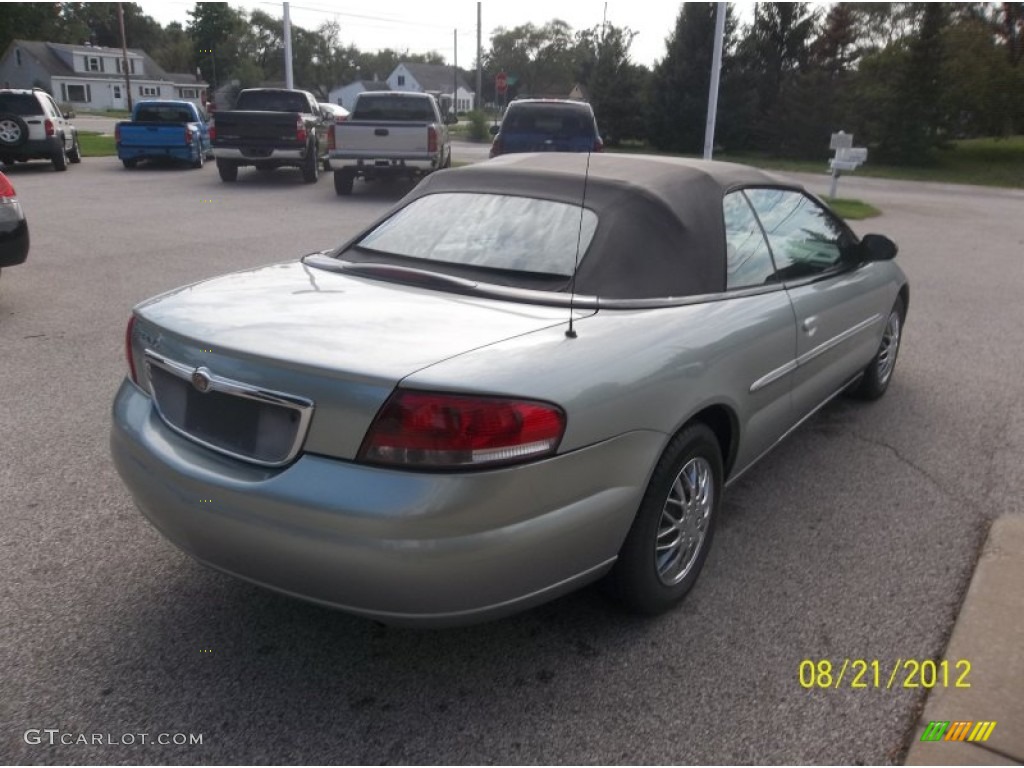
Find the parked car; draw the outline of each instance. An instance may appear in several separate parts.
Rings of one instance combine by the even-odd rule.
[[[81,162],[81,153],[77,130],[48,93],[41,89],[35,88],[30,90],[18,89],[0,89],[0,162],[10,166],[15,162],[26,162],[33,159],[45,159],[51,161],[56,171],[66,171],[68,163]]]
[[[356,178],[371,181],[382,178],[418,178],[451,165],[451,148],[447,127],[434,97],[426,93],[370,91],[357,96],[351,116],[345,121],[335,124],[329,131],[329,157],[334,173],[334,185],[337,195],[350,195]]]
[[[233,110],[218,110],[210,126],[210,134],[221,181],[236,182],[239,168],[251,165],[264,172],[281,167],[295,167],[301,169],[304,183],[316,183],[319,178],[320,165],[324,158],[316,132],[324,120],[315,97],[308,91],[270,88],[255,88],[241,91]]]
[[[212,157],[212,149],[209,136],[209,128],[204,116],[193,102],[182,100],[148,100],[137,102],[134,107],[131,120],[118,123],[115,127],[117,153],[125,168],[135,168],[140,160],[173,161],[187,163],[194,168],[202,168],[205,160]]]
[[[491,133],[494,137],[490,151],[490,157],[513,153],[554,151],[563,152],[603,152],[603,144],[592,107],[589,103],[572,100],[542,99],[520,99],[512,102],[508,105],[500,126],[492,126]]]
[[[18,265],[26,261],[30,246],[28,225],[24,213],[16,196],[15,190],[6,175],[0,172],[0,274],[3,268]]]
[[[628,607],[651,614],[672,607],[693,587],[711,544],[725,488],[832,397],[845,391],[870,399],[882,396],[891,382],[909,302],[908,280],[893,260],[897,246],[881,234],[858,238],[822,201],[795,185],[746,166],[660,157],[603,155],[586,156],[522,154],[431,175],[373,225],[333,251],[201,282],[137,305],[127,325],[128,374],[113,405],[112,452],[118,470],[143,513],[167,538],[204,563],[284,593],[391,623],[451,624],[499,616],[548,600],[601,577]]]
[[[329,133],[333,125],[338,122],[343,122],[349,118],[350,112],[342,106],[328,102],[319,102],[318,105],[320,109],[323,120],[322,124],[318,127],[318,138],[322,147],[328,148],[330,140]],[[331,169],[329,158],[325,157],[323,163],[323,171],[330,171]]]

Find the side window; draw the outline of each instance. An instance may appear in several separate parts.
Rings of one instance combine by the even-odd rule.
[[[771,280],[776,272],[767,243],[747,200],[740,191],[726,195],[723,201],[727,255],[727,290],[731,290],[762,285]]]
[[[747,189],[746,193],[766,233],[778,271],[777,277],[784,281],[817,275],[838,265],[849,236],[834,218],[817,203],[802,193],[784,189]]]

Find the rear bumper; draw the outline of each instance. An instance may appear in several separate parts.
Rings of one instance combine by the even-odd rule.
[[[20,146],[14,147],[0,145],[0,158],[16,160],[45,159],[51,159],[53,155],[59,152],[61,147],[61,139],[56,135],[45,139],[29,140]]]
[[[486,472],[433,474],[391,471],[307,454],[283,470],[267,470],[220,457],[171,432],[161,421],[147,395],[126,380],[114,402],[111,447],[116,467],[144,515],[171,541],[198,560],[241,578],[298,597],[390,623],[430,625],[460,624],[498,617],[554,598],[602,575],[612,564],[630,526],[665,436],[641,431],[541,462]]]
[[[160,159],[166,159],[187,162],[195,160],[198,156],[198,145],[174,147],[148,146],[119,146],[117,150],[119,159],[123,160]]]
[[[227,147],[219,147],[215,146],[213,150],[215,158],[233,161],[240,165],[244,165],[260,163],[284,165],[293,164],[300,164],[306,160],[307,154],[306,148],[296,149],[250,149]]]

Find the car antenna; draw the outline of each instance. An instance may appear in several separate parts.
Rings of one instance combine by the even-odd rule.
[[[573,339],[577,338],[577,334],[574,328],[574,321],[573,316],[575,293],[576,278],[578,270],[581,243],[585,201],[589,177],[589,170],[591,155],[591,150],[588,149],[586,160],[586,168],[583,189],[580,206],[580,213],[574,267],[570,285],[571,294],[569,307],[570,313],[569,326],[565,333],[565,337]]]

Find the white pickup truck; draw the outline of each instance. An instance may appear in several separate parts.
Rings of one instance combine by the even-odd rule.
[[[337,195],[351,195],[355,178],[360,177],[367,181],[379,178],[419,177],[451,165],[451,147],[447,129],[435,99],[430,94],[405,92],[378,92],[360,93],[348,120],[334,124],[329,130],[328,141],[330,164],[334,172],[334,184]]]

